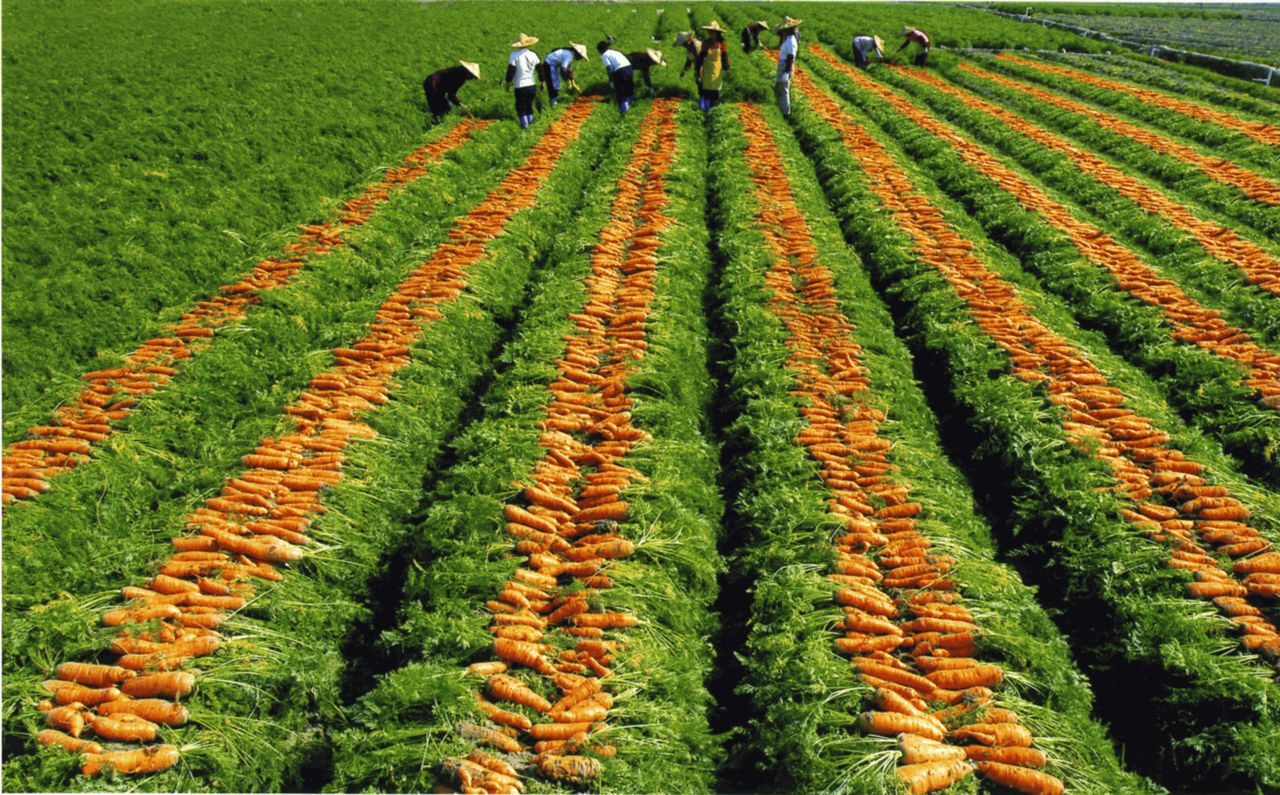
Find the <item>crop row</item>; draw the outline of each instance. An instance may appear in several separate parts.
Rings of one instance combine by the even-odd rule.
[[[1167,371],[1161,364],[1173,356],[1202,362],[1194,372],[1185,368],[1168,370],[1170,400],[1191,414],[1203,428],[1220,435],[1250,460],[1256,470],[1266,471],[1280,436],[1280,418],[1273,407],[1280,358],[1252,340],[1250,335],[1224,321],[1218,312],[1191,299],[1176,282],[1166,278],[1101,229],[1074,217],[1068,208],[965,137],[884,86],[847,67],[821,48],[815,52],[834,73],[838,89],[855,100],[881,123],[896,130],[923,129],[931,135],[902,138],[914,158],[929,163],[941,185],[972,209],[991,235],[1019,254],[1029,269],[1041,274],[1052,288],[1067,295],[1082,321],[1106,328],[1122,350],[1131,347],[1154,373]],[[1208,373],[1218,385],[1213,401],[1180,399],[1205,388]],[[1151,307],[1144,312],[1116,293],[1117,288]],[[1274,303],[1257,295],[1254,302],[1264,314]],[[1194,348],[1183,353],[1167,343],[1171,338]],[[1089,279],[1089,265],[1110,277]],[[1136,338],[1144,330],[1155,331],[1145,339]]]
[[[409,577],[399,626],[384,636],[414,661],[393,671],[359,702],[355,727],[339,736],[336,783],[344,788],[420,789],[444,785],[476,790],[589,786],[632,791],[706,790],[719,755],[707,723],[710,611],[719,566],[714,544],[719,518],[715,451],[702,434],[710,388],[700,304],[709,268],[703,210],[702,130],[693,109],[659,100],[640,121],[633,112],[615,143],[574,231],[565,237],[502,359],[504,366],[483,401],[484,413],[457,442],[457,464],[443,477],[417,535],[413,558],[431,563]]]
[[[1075,651],[1089,668],[1109,670],[1107,699],[1126,698],[1132,719],[1173,739],[1158,762],[1188,778],[1273,780],[1277,761],[1264,740],[1277,718],[1269,706],[1273,681],[1252,653],[1223,654],[1227,626],[1178,593],[1209,601],[1238,627],[1240,650],[1261,650],[1274,644],[1264,577],[1249,579],[1250,563],[1223,559],[1267,548],[1270,542],[1244,520],[1250,511],[1234,493],[1269,509],[1266,497],[1245,485],[1218,461],[1209,471],[1179,451],[1164,429],[1177,427],[1142,396],[1138,381],[1116,374],[1123,391],[1093,361],[1103,361],[1108,374],[1124,368],[1083,340],[1064,337],[1037,317],[1048,314],[1058,326],[1063,315],[1040,296],[1024,303],[1025,282],[1016,286],[986,264],[1000,258],[965,216],[922,191],[903,155],[896,154],[812,82],[805,94],[822,126],[808,113],[799,114],[795,127],[819,165],[846,232],[864,254],[882,288],[900,308],[920,357],[940,364],[952,397],[977,439],[1010,476],[1011,516],[1021,557],[1039,570],[1045,590],[1057,596],[1091,634]],[[878,206],[890,210],[893,229],[869,222]],[[838,145],[817,129],[827,124],[839,131]],[[1198,581],[1189,582],[1176,571],[1194,567]],[[1131,743],[1133,726],[1116,721]],[[1177,434],[1197,445],[1193,435],[1178,427]]]
[[[416,350],[463,334],[482,342],[499,332],[494,314],[508,314],[548,238],[519,232],[528,219],[538,229],[579,200],[581,184],[591,169],[592,142],[605,134],[607,126],[588,102],[568,108],[529,155],[483,202],[455,225],[450,238],[385,301],[364,340],[334,350],[335,367],[314,377],[300,399],[285,409],[292,432],[263,441],[243,462],[251,468],[226,482],[223,492],[186,518],[197,534],[174,539],[178,551],[142,589],[125,588],[130,604],[102,615],[110,629],[62,640],[62,653],[93,655],[93,646],[123,653],[114,666],[59,666],[59,678],[85,685],[163,681],[154,694],[178,696],[195,686],[192,721],[200,726],[179,768],[165,776],[195,777],[209,785],[236,788],[275,787],[306,774],[301,764],[316,742],[308,713],[335,715],[342,661],[334,653],[353,621],[366,610],[364,589],[381,558],[397,543],[395,515],[412,510],[423,469],[403,471],[406,462],[418,462],[458,420],[468,382],[487,359],[488,345],[451,346],[447,359],[427,367],[455,378],[451,391],[430,389],[444,379],[414,379],[410,364]],[[391,454],[381,462],[393,487],[358,517],[342,491],[352,489],[344,464],[355,458],[357,472],[363,469],[355,439],[378,435],[364,418],[395,408],[406,380],[411,404],[444,403],[433,424],[417,418],[401,439],[378,437],[372,459]],[[239,763],[257,741],[274,749],[251,768]],[[109,767],[125,769],[139,760],[126,750],[104,760]],[[294,572],[282,573],[269,564],[300,559],[313,546]],[[198,656],[207,667],[193,680],[188,670]],[[28,650],[32,666],[43,669],[39,656]],[[556,168],[565,153],[571,155],[568,169]],[[56,758],[43,756],[34,763],[58,765]],[[316,543],[303,533],[314,523]],[[580,130],[589,130],[586,141],[575,144]],[[37,642],[40,626],[25,638]],[[157,730],[143,726],[144,738]]]

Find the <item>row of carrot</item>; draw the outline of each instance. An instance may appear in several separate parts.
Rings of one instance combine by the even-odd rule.
[[[1241,363],[1248,368],[1244,383],[1257,391],[1268,404],[1280,405],[1280,355],[1262,348],[1244,331],[1226,323],[1218,311],[1204,307],[1188,296],[1176,282],[1164,277],[1104,231],[1074,217],[1068,208],[1011,170],[980,146],[886,87],[849,67],[821,46],[813,48],[816,54],[840,73],[886,101],[898,112],[924,129],[948,142],[964,160],[1019,200],[1022,205],[1038,213],[1066,235],[1085,258],[1113,274],[1123,289],[1162,311],[1176,338],[1200,346],[1218,355]]]
[[[1240,237],[1234,230],[1213,221],[1197,217],[1191,208],[1151,188],[1097,156],[997,105],[959,88],[930,73],[903,69],[900,74],[917,79],[999,119],[1012,129],[1051,149],[1066,153],[1081,170],[1092,175],[1153,215],[1164,219],[1191,235],[1208,253],[1239,268],[1249,281],[1264,290],[1280,294],[1280,261],[1256,244]],[[963,61],[958,68],[1008,88],[1021,91],[1039,100],[1080,112],[1088,110],[1035,87],[1014,81]]]
[[[284,248],[284,256],[264,259],[245,278],[219,288],[222,294],[200,301],[166,329],[171,335],[149,339],[125,357],[121,366],[87,373],[81,377],[88,383],[77,396],[56,410],[52,425],[33,427],[26,432],[29,439],[12,443],[4,452],[1,493],[4,504],[35,497],[49,488],[49,479],[78,466],[91,454],[93,444],[106,439],[143,397],[163,388],[176,373],[179,362],[189,359],[215,331],[243,316],[249,306],[259,301],[260,292],[285,287],[312,256],[319,256],[343,244],[347,232],[364,224],[378,207],[389,199],[393,191],[411,184],[429,171],[429,166],[488,126],[486,121],[467,119],[450,129],[446,134],[414,151],[398,166],[388,169],[380,181],[367,187],[361,195],[344,203],[338,220],[300,227],[301,234]]]
[[[863,681],[875,688],[875,710],[862,714],[859,725],[867,732],[898,737],[902,758],[896,774],[915,795],[944,788],[978,770],[988,780],[1028,793],[1062,793],[1063,781],[1038,769],[1047,763],[1045,752],[1032,748],[1032,735],[1011,711],[993,706],[994,687],[1003,681],[1003,668],[975,658],[980,630],[948,576],[955,558],[930,552],[931,543],[915,524],[923,506],[912,501],[888,456],[892,443],[878,431],[887,415],[865,402],[870,383],[848,319],[838,308],[831,271],[820,263],[804,217],[791,198],[780,156],[764,121],[753,107],[740,110],[759,210],[755,219],[775,259],[765,281],[774,292],[769,305],[788,330],[789,367],[796,381],[796,394],[808,403],[800,410],[806,422],[795,441],[808,450],[828,491],[830,511],[842,517],[844,532],[836,536],[835,598],[844,613],[835,647],[849,658]],[[802,74],[796,84],[803,90],[810,88]]]
[[[467,269],[485,257],[487,241],[500,234],[510,217],[535,202],[537,186],[551,173],[564,149],[592,113],[589,102],[572,105],[552,126],[552,134],[535,146],[523,166],[512,171],[477,208],[456,223],[445,242],[382,305],[368,334],[350,347],[333,349],[336,366],[315,376],[297,401],[284,409],[294,425],[294,432],[264,441],[241,460],[249,469],[226,481],[221,493],[188,516],[187,525],[198,534],[173,539],[176,552],[144,588],[122,588],[127,605],[103,614],[104,625],[121,628],[111,644],[116,666],[65,662],[46,685],[55,695],[73,693],[97,703],[98,715],[85,723],[105,740],[124,740],[120,732],[102,734],[104,711],[133,708],[130,696],[162,696],[175,701],[190,694],[197,678],[183,668],[200,657],[216,653],[224,639],[216,630],[231,614],[246,607],[254,596],[253,580],[281,581],[284,576],[275,566],[299,561],[314,542],[303,532],[324,509],[319,491],[341,481],[346,448],[355,439],[376,435],[361,417],[389,401],[393,375],[410,362],[410,348],[428,322],[440,318],[440,305],[456,299],[464,287]],[[124,751],[85,763],[86,776],[109,766],[122,773],[155,772],[176,764],[177,754],[146,749],[144,765],[135,752]],[[77,727],[76,718],[66,712],[84,713],[90,704],[79,699],[45,713],[50,724]],[[158,728],[137,716],[138,730],[131,739],[148,742],[156,738]],[[71,750],[83,750],[74,736],[43,735],[41,742],[56,742]],[[102,691],[92,694],[67,690],[67,684],[92,685]],[[111,690],[119,682],[119,698]]]
[[[1039,322],[1013,286],[986,267],[973,252],[973,244],[958,235],[934,206],[911,198],[909,177],[873,139],[862,133],[860,158],[876,165],[885,204],[894,209],[901,226],[915,237],[922,260],[937,269],[965,300],[979,326],[1009,355],[1015,377],[1045,384],[1051,401],[1066,410],[1063,426],[1068,438],[1083,450],[1091,450],[1111,467],[1117,491],[1132,502],[1125,516],[1157,536],[1174,544],[1168,565],[1182,568],[1180,555],[1192,558],[1200,581],[1187,584],[1188,595],[1213,600],[1221,611],[1243,628],[1242,644],[1278,660],[1275,628],[1256,607],[1239,604],[1239,597],[1252,596],[1269,604],[1275,592],[1269,587],[1273,566],[1265,553],[1272,545],[1245,521],[1251,511],[1224,486],[1209,484],[1200,474],[1205,467],[1166,445],[1170,436],[1134,410],[1123,406],[1127,399],[1074,345]],[[1257,564],[1241,561],[1230,568],[1205,553],[1214,551],[1233,558],[1258,554]]]
[[[534,754],[529,765],[548,779],[588,785],[602,776],[600,760],[616,754],[616,748],[600,741],[613,700],[606,687],[617,655],[626,651],[625,633],[614,633],[636,625],[641,618],[632,612],[600,609],[613,586],[609,566],[634,554],[636,546],[622,531],[630,515],[620,493],[640,475],[625,463],[629,450],[649,436],[631,423],[631,400],[624,387],[629,373],[646,351],[645,323],[653,298],[659,234],[670,224],[663,178],[674,157],[674,103],[659,100],[649,112],[618,185],[610,216],[592,253],[586,300],[580,312],[572,313],[576,331],[566,338],[565,352],[556,362],[557,378],[548,385],[553,399],[546,408],[539,444],[548,452],[536,465],[519,501],[504,507],[507,533],[515,539],[515,554],[528,557],[487,607],[492,614],[493,660],[471,664],[469,672],[486,677],[484,692],[475,694],[492,725],[475,729],[478,740],[512,757],[499,758],[482,751],[443,761],[465,792],[506,792],[524,787],[517,769],[530,745]],[[493,702],[506,701],[533,713],[511,711]],[[537,674],[531,686],[517,676],[526,671]],[[559,692],[554,703],[542,695],[548,686]]]
[[[1028,59],[1003,52],[999,57],[1010,62],[1135,97],[1147,103],[1198,119],[1238,131],[1261,143],[1280,147],[1280,126],[1263,122],[1253,122],[1199,103],[1179,99],[1162,92],[1095,75],[1079,70]]]

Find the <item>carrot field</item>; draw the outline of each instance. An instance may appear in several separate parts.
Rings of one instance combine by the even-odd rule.
[[[1280,139],[1280,88],[1120,51],[1064,31],[944,4],[470,2],[15,0],[3,6],[3,756],[0,783],[6,791],[832,793],[1251,793],[1280,791]],[[590,55],[555,105],[540,93],[533,124],[522,129],[502,82],[511,40],[537,35],[536,54],[583,41]],[[719,103],[704,111],[676,35],[716,21],[726,30],[729,65]],[[745,53],[738,32],[758,18],[776,29],[785,14],[803,21],[788,116],[775,102],[776,32]],[[666,59],[621,113],[594,46],[608,35],[621,53],[658,49]],[[423,109],[423,77],[460,59],[480,65],[457,107],[437,122]],[[932,37],[927,64],[897,48],[909,26]],[[856,65],[855,35],[881,36],[885,57]],[[1193,42],[1197,16],[1168,14],[1161,27]]]

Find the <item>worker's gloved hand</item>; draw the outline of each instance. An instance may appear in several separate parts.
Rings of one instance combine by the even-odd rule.
[[[509,83],[504,83],[504,90],[510,91],[511,89],[511,84]]]
[[[569,89],[575,93],[579,93],[582,91],[576,81],[571,79],[566,84]]]

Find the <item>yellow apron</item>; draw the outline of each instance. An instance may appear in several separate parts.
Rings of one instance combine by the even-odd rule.
[[[705,54],[701,72],[701,85],[704,90],[720,91],[722,87],[723,81],[723,57],[724,53],[723,44],[718,43],[714,45],[704,44]]]

